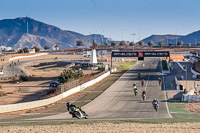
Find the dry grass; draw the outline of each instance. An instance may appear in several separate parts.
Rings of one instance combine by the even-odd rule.
[[[1,133],[50,133],[78,133],[76,132],[85,133],[128,133],[132,132],[137,133],[144,133],[148,132],[149,133],[182,133],[199,133],[200,131],[200,123],[184,123],[164,124],[149,124],[129,123],[118,124],[108,123],[96,123],[94,124],[73,124],[55,125],[35,126],[15,126],[1,127]]]

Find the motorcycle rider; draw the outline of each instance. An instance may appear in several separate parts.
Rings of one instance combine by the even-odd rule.
[[[136,84],[134,82],[133,87],[133,88],[135,95],[136,96],[138,92],[138,90]]]
[[[154,100],[153,99],[152,104],[158,104],[158,101],[155,97]]]
[[[85,114],[85,116],[89,116],[79,107],[77,107],[69,102],[67,102],[66,107],[67,105],[67,109],[74,119],[74,117],[76,117],[74,114],[75,109],[78,108],[81,112]]]
[[[157,106],[159,107],[159,104],[157,99],[155,97],[153,101],[152,102],[152,103],[154,107]]]
[[[142,77],[141,76],[141,73],[138,73],[138,78]]]
[[[157,79],[159,80],[159,84],[161,87],[162,83],[162,79],[161,78]]]
[[[66,107],[67,105],[67,109],[72,116],[73,117],[75,117],[74,112],[74,111],[77,107],[69,102],[67,102]]]
[[[144,85],[144,79],[142,79],[141,84],[142,88]]]
[[[146,91],[144,90],[143,89],[142,95],[143,101],[145,99],[146,95]]]

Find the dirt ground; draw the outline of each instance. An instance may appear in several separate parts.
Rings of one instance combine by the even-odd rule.
[[[200,103],[187,103],[185,104],[187,109],[188,110],[197,114],[200,116]]]
[[[47,59],[45,60],[38,61],[26,63],[24,67],[26,72],[31,75],[32,75],[31,80],[25,82],[21,82],[10,80],[2,80],[0,81],[1,83],[2,89],[0,89],[0,95],[1,93],[0,100],[0,105],[12,104],[13,103],[26,102],[31,101],[38,100],[43,97],[42,96],[46,95],[46,91],[45,90],[49,89],[49,84],[50,82],[55,80],[63,70],[68,68],[69,67],[74,66],[74,63],[63,63],[60,61],[67,60],[89,60],[91,59],[82,55],[45,55],[41,56],[37,56],[37,57],[18,59],[21,61],[33,59]],[[9,63],[12,61],[8,61],[9,57],[14,57],[18,55],[9,55],[5,57],[2,57],[5,59],[4,64]],[[84,70],[84,75],[89,75],[93,73],[95,73],[98,71]],[[105,56],[101,56],[97,59],[110,59],[110,55],[103,55]],[[113,65],[118,66],[123,63],[119,62],[113,62]],[[135,60],[132,58],[128,58],[125,60]],[[110,64],[110,62],[102,62],[105,64]],[[19,60],[13,60],[13,62],[17,61]],[[56,60],[51,60],[54,59]]]
[[[97,124],[77,124],[61,125],[33,126],[16,126],[0,127],[1,133],[50,133],[78,133],[76,132],[85,133],[148,133],[195,133],[199,133],[200,131],[200,124],[198,123],[184,123],[164,124],[149,124],[129,123],[118,124],[106,123],[99,123]]]

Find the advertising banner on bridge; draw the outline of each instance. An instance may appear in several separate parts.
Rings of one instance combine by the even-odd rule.
[[[112,57],[138,57],[138,52],[112,52]]]
[[[143,52],[117,52],[113,51],[112,53],[112,57],[169,57],[170,54],[169,51],[157,51]]]
[[[170,54],[169,51],[157,51],[153,52],[144,52],[144,57],[169,57]]]

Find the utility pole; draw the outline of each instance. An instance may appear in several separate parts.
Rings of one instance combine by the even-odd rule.
[[[176,47],[177,45],[177,27],[176,29]]]
[[[121,41],[123,41],[123,27],[121,30]]]
[[[28,33],[28,21],[27,23],[27,35]]]
[[[137,34],[133,33],[131,34],[133,37],[133,43],[134,41],[134,36]]]
[[[140,27],[139,29],[139,43],[140,41]]]

